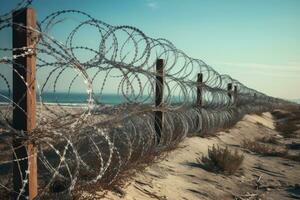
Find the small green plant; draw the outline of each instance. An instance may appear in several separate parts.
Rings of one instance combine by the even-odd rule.
[[[239,154],[237,150],[233,151],[229,150],[228,147],[224,148],[218,147],[220,146],[214,146],[213,144],[212,148],[208,148],[208,155],[206,156],[202,156],[202,157],[199,161],[198,159],[199,164],[201,162],[203,166],[206,170],[217,172],[221,172],[228,175],[234,174],[240,167],[241,166],[244,159],[244,155],[240,154]]]

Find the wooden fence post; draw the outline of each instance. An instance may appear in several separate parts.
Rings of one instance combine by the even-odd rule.
[[[198,73],[197,82],[197,106],[202,107],[202,87],[203,79],[203,75],[202,73]]]
[[[238,94],[237,85],[235,85],[234,88],[234,105],[237,106]]]
[[[36,51],[32,45],[35,43],[34,32],[24,27],[36,28],[36,12],[31,8],[24,8],[13,13],[13,48],[15,49],[13,52],[14,57],[13,70],[13,100],[16,105],[13,111],[13,127],[17,130],[22,130],[25,134],[29,134],[35,128],[36,122],[36,94],[35,87],[36,59],[36,55],[25,55],[26,49],[17,49],[15,48],[32,47],[32,52]],[[28,198],[31,200],[37,195],[37,168],[36,149],[33,143],[28,144],[24,139],[15,139],[13,141],[14,152],[13,159],[15,160],[13,163],[13,186],[14,190],[13,199],[17,199],[20,192],[21,194],[19,199],[24,200]],[[22,54],[24,56],[16,56]]]
[[[156,108],[161,108],[163,105],[164,84],[164,60],[162,59],[157,59],[156,64],[156,81],[155,100],[155,104]],[[161,135],[163,128],[164,114],[162,111],[158,110],[154,112],[155,118],[155,128],[157,139],[156,143],[157,145],[160,143]]]
[[[230,99],[230,103],[232,99],[232,83],[228,83],[227,86],[227,93]]]

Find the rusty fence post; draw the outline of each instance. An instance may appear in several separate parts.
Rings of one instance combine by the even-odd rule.
[[[31,47],[32,52],[34,52],[34,32],[29,29],[32,28],[36,28],[36,12],[31,8],[24,8],[13,13],[13,46],[14,50],[13,53],[14,57],[13,70],[13,100],[17,105],[13,111],[13,127],[17,130],[22,130],[25,134],[29,134],[35,128],[36,120],[36,96],[35,85],[36,61],[35,54],[29,55],[24,54],[29,51],[21,47]],[[14,158],[13,167],[13,186],[14,190],[13,199],[21,199],[21,200],[29,198],[31,200],[37,195],[37,168],[36,149],[33,143],[28,144],[25,139],[20,139],[14,138],[13,143],[14,151],[13,160]],[[24,56],[16,56],[22,54]]]
[[[227,93],[230,99],[230,104],[232,100],[232,83],[228,83],[227,86]]]
[[[202,73],[198,73],[197,80],[197,106],[202,107],[202,87],[203,79],[203,75]]]
[[[156,108],[162,108],[163,104],[164,84],[164,60],[162,59],[157,59],[156,64],[156,78],[155,97],[155,104]],[[163,128],[164,115],[163,111],[159,110],[156,110],[154,114],[155,120],[155,130],[157,138],[156,143],[158,145],[160,143],[161,135]]]

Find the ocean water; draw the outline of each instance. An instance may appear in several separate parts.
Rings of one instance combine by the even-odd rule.
[[[88,94],[86,93],[74,93],[58,92],[54,93],[48,92],[46,92],[41,95],[37,94],[37,102],[52,103],[58,103],[62,104],[67,105],[85,104],[88,103]],[[148,96],[144,96],[140,97],[137,99],[132,98],[129,96],[130,100],[126,99],[124,96],[116,94],[105,94],[97,95],[96,93],[94,97],[93,95],[93,99],[97,101],[97,103],[112,105],[115,105],[123,103],[133,103],[129,101],[131,100],[137,103],[142,103],[146,104],[151,103],[153,104],[153,99],[151,100]],[[12,94],[7,91],[0,90],[0,103],[6,103],[11,102],[12,98]],[[171,100],[172,104],[177,104],[181,101],[179,97],[177,96],[173,96],[167,101]]]
[[[41,101],[45,103],[52,103],[71,104],[83,104],[88,102],[88,95],[85,93],[68,93],[60,92],[52,93],[46,92],[41,95],[41,96],[37,94],[37,102]],[[102,94],[101,96],[99,95],[94,96],[94,100],[95,98],[99,103],[106,104],[115,105],[123,103],[129,102],[128,100],[121,95],[115,94]],[[11,94],[7,91],[0,91],[0,102],[3,103],[7,103],[11,101],[8,99],[12,99],[12,94]],[[142,98],[140,98],[136,101],[140,102],[143,102],[146,97]]]
[[[54,93],[43,93],[41,96],[43,102],[51,103],[55,103],[57,102],[66,104],[70,103],[71,104],[83,103],[87,103],[89,97],[87,94],[81,93],[65,93],[59,92],[59,93],[52,94]],[[114,105],[127,102],[125,101],[127,100],[123,97],[119,95],[115,94],[103,94],[100,96],[96,96],[97,101],[104,104],[109,104]]]

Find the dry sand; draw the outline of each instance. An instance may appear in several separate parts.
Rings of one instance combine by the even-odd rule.
[[[169,153],[165,159],[146,168],[145,171],[137,173],[122,190],[108,192],[105,199],[119,200],[117,199],[134,200],[167,199],[176,200],[211,199],[209,200],[244,199],[276,199],[280,200],[289,199],[300,199],[299,187],[300,181],[300,163],[279,157],[268,157],[260,156],[244,150],[240,146],[241,142],[246,138],[251,139],[258,137],[273,135],[279,137],[278,133],[274,130],[273,119],[270,113],[265,113],[261,116],[255,115],[247,115],[231,129],[225,132],[219,132],[216,137],[206,138],[195,137],[187,138],[180,144],[180,148]],[[233,149],[237,148],[242,151],[245,157],[242,167],[235,175],[227,176],[206,171],[197,165],[197,159],[206,154],[208,147],[214,144],[217,144],[222,146],[226,145]]]

